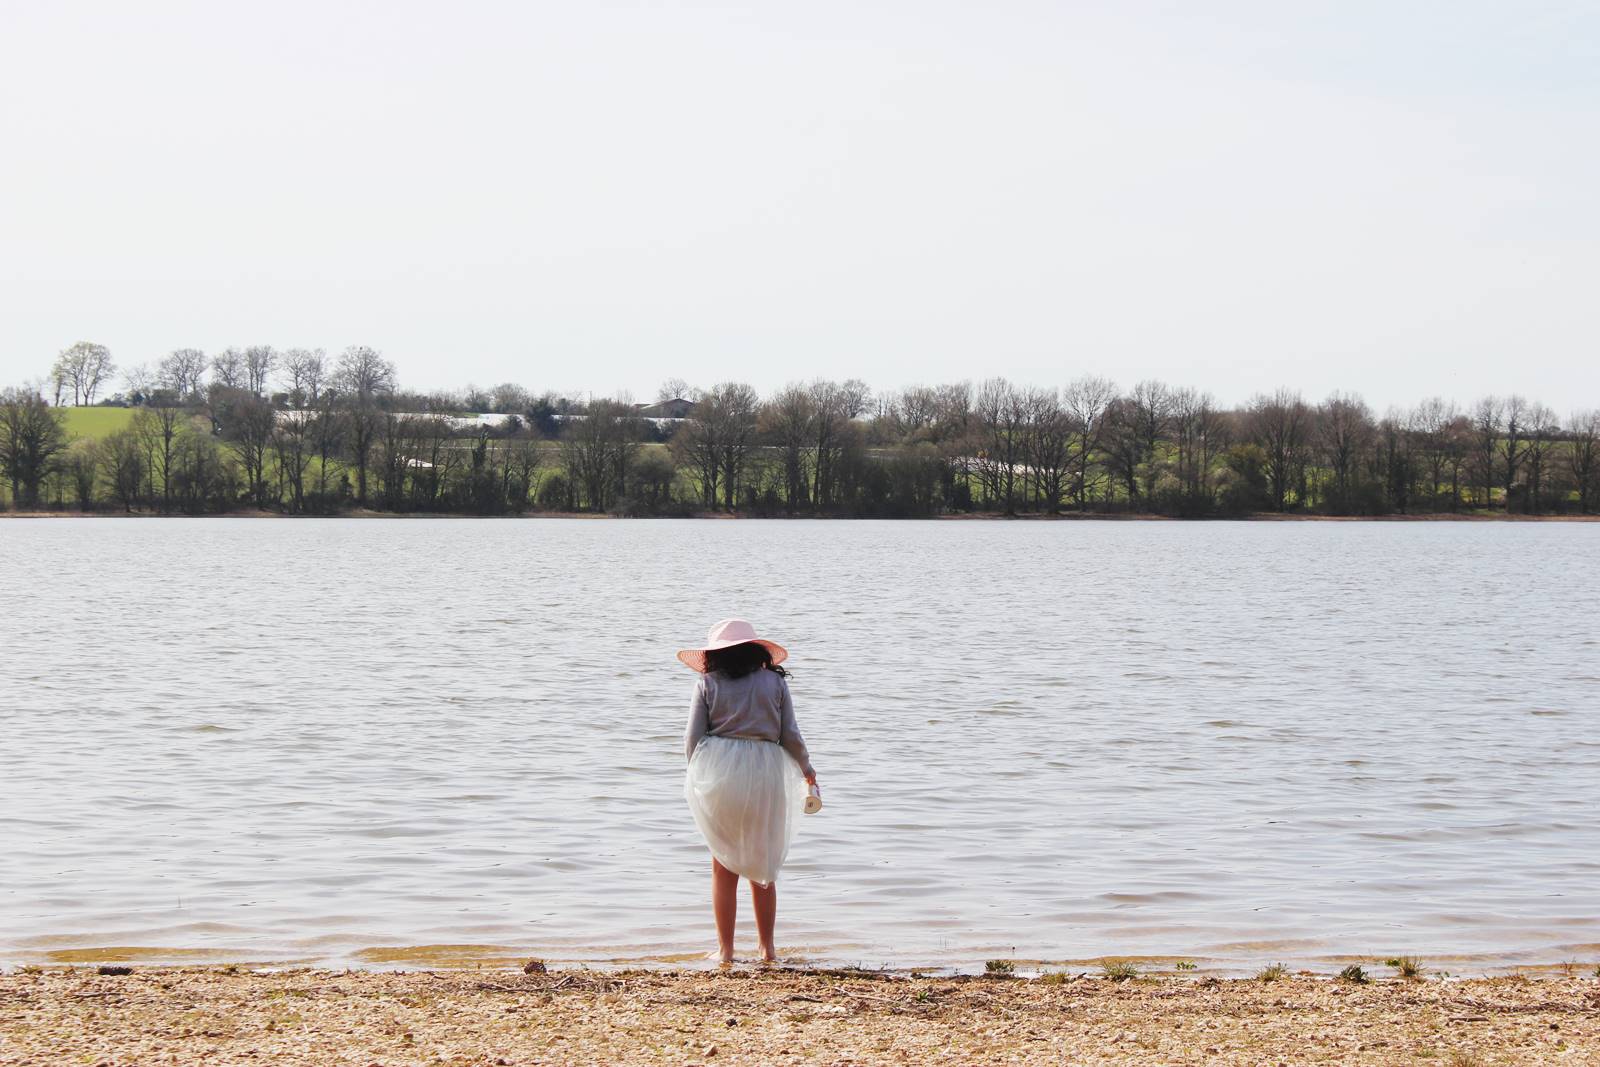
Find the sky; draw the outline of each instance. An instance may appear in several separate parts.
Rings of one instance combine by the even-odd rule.
[[[376,346],[398,365],[402,386],[426,390],[513,381],[535,390],[651,399],[664,379],[747,381],[764,391],[811,377],[860,377],[878,389],[1003,375],[1028,385],[1062,385],[1084,374],[1201,387],[1227,405],[1274,388],[1359,392],[1375,407],[1516,391],[1566,411],[1600,404],[1600,3],[1231,0],[1091,3],[808,0],[804,3],[227,2],[0,0],[0,386],[43,376],[58,351],[81,339],[108,345],[120,366],[151,362],[173,348]]]

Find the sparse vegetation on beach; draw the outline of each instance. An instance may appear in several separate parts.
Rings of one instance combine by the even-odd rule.
[[[1130,961],[1112,960],[1102,961],[1102,969],[1104,977],[1114,982],[1120,982],[1135,978],[1139,975],[1139,969]]]
[[[1264,967],[1256,973],[1256,979],[1262,982],[1274,982],[1280,980],[1286,976],[1288,972],[1284,965],[1280,963],[1275,963]]]
[[[1421,977],[1425,969],[1422,960],[1415,956],[1407,955],[1386,959],[1386,965],[1394,969],[1399,977],[1410,979],[1416,979]]]
[[[1337,976],[1340,980],[1354,984],[1367,984],[1371,981],[1368,974],[1359,964],[1351,964],[1342,969]]]

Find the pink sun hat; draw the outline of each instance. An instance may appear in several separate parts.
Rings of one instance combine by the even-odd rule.
[[[704,674],[706,668],[705,653],[747,643],[759,644],[769,651],[774,665],[781,663],[788,657],[786,649],[772,641],[758,638],[752,624],[742,619],[725,619],[710,627],[705,647],[695,649],[688,649],[677,652],[677,658],[692,669]]]

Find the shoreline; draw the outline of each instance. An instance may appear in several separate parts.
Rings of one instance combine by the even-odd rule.
[[[1332,515],[1262,512],[1233,516],[1185,517],[1143,512],[1084,513],[1066,512],[1054,515],[1031,513],[1010,516],[997,512],[952,513],[915,518],[875,518],[832,516],[760,516],[719,512],[698,512],[685,516],[625,516],[593,512],[531,512],[515,515],[477,515],[457,513],[398,513],[359,509],[331,515],[299,515],[257,509],[204,515],[105,512],[0,510],[0,519],[198,519],[301,520],[325,519],[511,521],[548,519],[594,521],[763,521],[770,522],[813,521],[914,523],[919,522],[1141,522],[1206,523],[1256,522],[1410,523],[1425,522],[1466,523],[1600,523],[1600,514],[1510,514],[1498,512],[1398,514],[1390,515]]]
[[[1591,977],[1434,979],[1376,979],[1366,984],[1293,975],[1275,979],[1127,978],[1061,973],[1033,979],[1002,977],[906,977],[851,970],[779,969],[712,972],[478,971],[436,972],[255,971],[237,968],[153,968],[106,975],[93,968],[28,969],[0,976],[0,1065],[82,1062],[128,1067],[143,1063],[456,1064],[1078,1063],[1123,1064],[1402,1063],[1416,1060],[1458,1067],[1591,1061],[1600,1056],[1600,979]]]

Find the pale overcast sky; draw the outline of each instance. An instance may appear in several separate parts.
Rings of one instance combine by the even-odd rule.
[[[747,380],[763,390],[811,376],[861,377],[877,388],[1004,374],[1027,384],[1061,384],[1082,373],[1203,386],[1227,404],[1282,384],[1319,398],[1337,387],[1361,392],[1378,408],[1439,393],[1467,402],[1479,393],[1521,391],[1565,411],[1600,400],[1600,4],[1548,2],[1044,2],[434,3],[0,0],[0,385],[42,376],[57,351],[82,338],[107,344],[125,366],[179,347],[375,345],[397,362],[404,386],[428,388],[513,380],[532,388],[651,397],[663,378]]]

